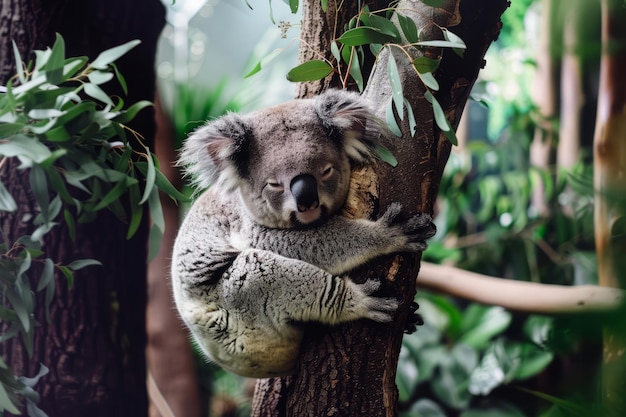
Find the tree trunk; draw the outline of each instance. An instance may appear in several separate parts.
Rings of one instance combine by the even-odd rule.
[[[36,318],[42,325],[36,331],[34,354],[29,358],[19,336],[0,346],[3,357],[18,375],[34,376],[42,363],[51,369],[35,388],[42,396],[40,407],[51,416],[141,416],[147,414],[147,400],[145,386],[145,360],[146,246],[148,225],[145,221],[133,239],[126,240],[126,226],[108,212],[102,212],[94,223],[77,225],[75,242],[69,238],[64,224],[58,226],[45,238],[44,249],[48,257],[63,263],[82,258],[94,258],[102,261],[103,267],[92,267],[76,272],[75,286],[70,290],[62,276],[57,276],[56,293],[51,308],[51,322],[46,324],[43,308],[43,297],[38,297]],[[0,84],[4,85],[15,72],[11,42],[13,38],[26,61],[32,59],[31,50],[51,47],[56,31],[64,37],[68,56],[86,55],[93,59],[100,51],[133,39],[142,39],[142,44],[117,64],[129,85],[129,96],[124,96],[120,89],[108,92],[120,95],[128,103],[153,98],[155,81],[153,69],[157,38],[164,22],[164,10],[158,0],[81,2],[77,0],[0,0]],[[32,224],[23,221],[24,215],[36,212],[26,173],[15,169],[17,164],[10,160],[0,174],[20,206],[18,212],[10,215],[3,213],[0,219],[2,230],[12,240],[33,231]],[[153,113],[144,110],[130,126],[142,134],[148,144],[152,143],[154,132]]]
[[[395,386],[396,370],[403,332],[411,303],[415,294],[415,281],[419,267],[419,259],[416,255],[400,254],[352,272],[351,277],[359,282],[368,274],[386,277],[389,291],[402,297],[403,302],[392,324],[386,326],[364,321],[328,329],[311,326],[306,333],[298,371],[291,379],[261,380],[257,385],[253,407],[253,416],[392,416],[397,415],[397,390]],[[450,143],[434,124],[432,108],[423,97],[424,88],[404,56],[398,56],[404,93],[414,110],[418,128],[415,136],[410,135],[407,121],[402,126],[403,137],[393,139],[389,146],[400,164],[394,169],[383,163],[357,171],[353,177],[353,185],[345,215],[358,217],[381,214],[391,202],[400,201],[408,212],[432,212],[442,172],[450,152]],[[397,8],[415,20],[417,25],[441,39],[441,35],[431,21],[443,27],[448,27],[465,41],[468,47],[463,59],[452,52],[446,50],[436,76],[441,88],[436,95],[453,127],[457,126],[463,109],[479,70],[483,66],[486,49],[499,33],[501,15],[509,3],[504,0],[449,0],[440,8],[432,8],[415,1],[401,1]],[[372,103],[378,117],[385,121],[385,109],[391,94],[386,68],[390,50],[384,49],[379,56],[364,94]]]
[[[601,69],[596,130],[594,140],[594,187],[596,192],[594,221],[599,280],[600,285],[621,288],[626,288],[626,265],[624,255],[626,251],[626,211],[625,207],[626,185],[626,84],[622,81],[626,68],[626,11],[621,0],[602,0],[602,32],[603,54],[601,61]],[[604,339],[603,400],[608,407],[610,416],[624,415],[619,412],[625,410],[623,394],[626,390],[626,323],[621,314],[613,323],[608,323],[604,328]]]

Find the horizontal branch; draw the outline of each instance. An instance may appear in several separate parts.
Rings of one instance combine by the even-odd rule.
[[[491,305],[498,305],[511,310],[531,313],[556,314],[589,313],[612,312],[623,306],[625,298],[625,292],[621,289],[588,285],[578,286],[566,286],[517,281],[489,276],[463,270],[455,267],[438,265],[422,262],[417,281],[418,288],[430,289],[460,298]]]

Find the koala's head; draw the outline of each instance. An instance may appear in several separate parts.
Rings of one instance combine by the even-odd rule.
[[[364,101],[358,94],[334,89],[311,99],[296,100],[245,115],[229,114],[198,129],[187,139],[180,161],[201,187],[213,186],[228,192],[238,191],[249,214],[258,223],[270,228],[290,228],[314,224],[335,212],[344,204],[348,192],[352,163],[365,163],[372,159],[382,129],[368,110]]]

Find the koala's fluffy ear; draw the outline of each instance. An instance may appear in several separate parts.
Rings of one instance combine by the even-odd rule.
[[[366,100],[357,93],[340,90],[328,90],[315,98],[317,112],[324,126],[328,131],[330,136],[340,141],[346,153],[353,162],[360,163],[369,162],[374,158],[376,147],[385,131],[381,124],[374,116],[368,107]]]
[[[231,191],[238,187],[242,179],[243,174],[240,170],[241,164],[238,163],[245,154],[248,141],[248,133],[245,123],[238,114],[231,113],[207,124],[195,130],[185,141],[178,163],[185,168],[185,172],[192,177],[194,183],[201,188],[206,188],[213,184],[218,185],[224,189]]]

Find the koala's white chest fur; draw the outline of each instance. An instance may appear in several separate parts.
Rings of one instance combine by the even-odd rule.
[[[435,231],[428,216],[415,216],[406,221],[398,221],[399,206],[392,206],[378,221],[349,220],[334,214],[344,204],[350,175],[350,163],[365,163],[371,160],[381,132],[359,95],[333,90],[314,99],[296,101],[243,116],[231,114],[198,130],[187,140],[181,159],[201,185],[213,184],[193,205],[182,224],[174,246],[172,265],[172,286],[177,307],[193,336],[208,358],[232,372],[251,377],[285,376],[296,370],[301,334],[297,323],[309,321],[334,324],[365,318],[381,322],[390,321],[398,304],[398,300],[372,296],[381,283],[375,280],[358,285],[342,274],[378,256],[400,251],[420,251],[425,247],[423,241]]]

